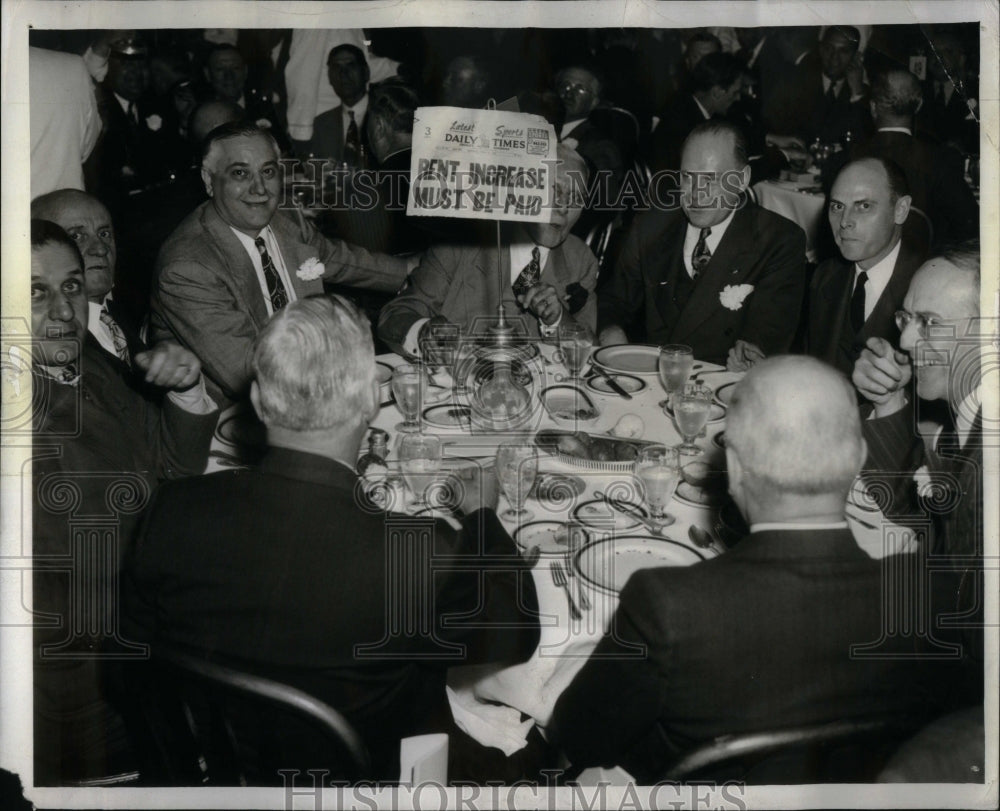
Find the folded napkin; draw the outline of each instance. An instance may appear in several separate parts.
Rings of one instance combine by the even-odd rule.
[[[446,688],[454,719],[459,728],[484,745],[498,748],[508,757],[526,746],[528,733],[535,722],[530,718],[522,721],[520,712],[511,707],[481,701],[475,695],[472,686],[453,689],[450,685]]]

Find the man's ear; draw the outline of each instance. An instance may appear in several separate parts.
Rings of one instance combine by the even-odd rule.
[[[200,170],[201,177],[204,184],[206,192],[209,197],[213,197],[212,176],[208,169],[202,166]]]
[[[251,384],[250,391],[250,400],[257,417],[264,423],[264,419],[260,402],[260,394],[258,384],[255,379]]]
[[[365,414],[365,425],[370,424],[378,414],[380,409],[380,386],[377,377],[373,379],[370,391],[370,404]]]
[[[912,200],[911,195],[901,195],[897,200],[894,207],[894,223],[901,226],[906,220],[910,211]]]
[[[743,169],[739,171],[738,176],[739,179],[737,183],[738,187],[738,191],[742,194],[750,187],[751,167],[748,163]]]
[[[731,447],[727,447],[725,452],[727,475],[730,495],[740,486],[743,474],[741,465],[737,456]]]

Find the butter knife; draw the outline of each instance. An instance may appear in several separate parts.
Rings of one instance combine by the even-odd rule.
[[[601,377],[615,393],[628,400],[632,400],[632,395],[628,392],[610,376],[595,366],[592,366],[592,377]]]

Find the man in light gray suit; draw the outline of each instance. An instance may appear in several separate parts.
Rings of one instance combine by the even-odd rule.
[[[210,199],[192,212],[165,242],[158,256],[151,305],[151,326],[154,338],[172,337],[199,356],[212,395],[221,406],[242,399],[249,390],[251,350],[255,337],[271,315],[292,300],[323,292],[323,280],[390,293],[399,290],[407,276],[407,261],[373,253],[326,238],[277,211],[282,183],[278,147],[268,131],[234,122],[216,129],[204,144],[202,174]]]

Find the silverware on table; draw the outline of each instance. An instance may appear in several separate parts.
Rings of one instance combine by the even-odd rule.
[[[591,610],[591,604],[585,590],[584,586],[576,576],[573,565],[569,559],[567,561],[565,570],[569,580],[577,583],[577,594],[580,607],[585,611]]]
[[[563,589],[566,595],[569,607],[571,618],[579,620],[583,617],[573,598],[565,572],[559,562],[552,562],[550,565],[550,571],[554,584]]]
[[[619,501],[609,498],[601,491],[595,491],[595,498],[603,499],[611,508],[637,521],[646,527],[650,531],[658,535],[662,535],[663,526],[649,519],[636,510],[632,510],[631,506]]]
[[[633,399],[631,394],[628,392],[616,381],[608,374],[592,365],[592,376],[602,378],[614,392],[625,399],[629,400]]]
[[[716,543],[714,537],[707,531],[702,528],[692,524],[688,530],[689,537],[695,545],[701,548],[712,549],[716,549]]]

